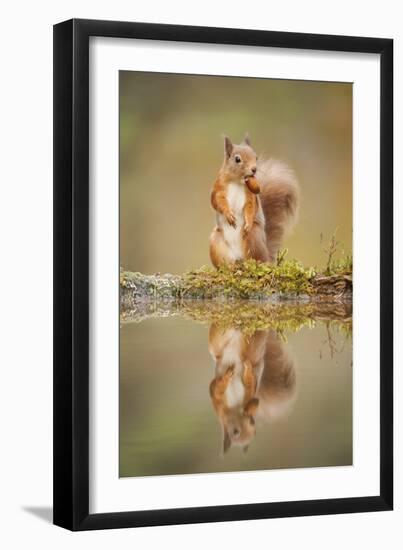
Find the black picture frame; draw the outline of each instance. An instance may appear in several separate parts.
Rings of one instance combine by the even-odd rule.
[[[280,32],[73,19],[54,26],[54,524],[72,530],[84,530],[224,521],[391,510],[393,506],[393,39],[320,35]],[[380,174],[381,221],[380,294],[380,491],[377,495],[363,497],[157,510],[89,514],[89,206],[89,39],[93,36],[252,46],[274,47],[347,52],[378,53],[381,59]]]

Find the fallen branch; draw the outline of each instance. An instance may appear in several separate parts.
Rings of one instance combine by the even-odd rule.
[[[142,302],[182,302],[192,300],[207,300],[221,302],[237,300],[249,300],[274,303],[282,303],[289,301],[300,303],[352,303],[352,272],[335,273],[330,275],[317,274],[313,268],[304,269],[298,262],[285,262],[278,267],[249,260],[238,264],[223,267],[217,270],[205,267],[180,275],[163,274],[147,275],[121,270],[120,279],[121,310],[134,309]]]

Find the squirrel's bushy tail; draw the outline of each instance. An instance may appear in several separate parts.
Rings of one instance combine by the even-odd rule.
[[[288,414],[291,410],[295,402],[297,391],[296,361],[279,336],[274,330],[268,330],[266,340],[266,348],[264,358],[264,363],[265,367],[260,380],[257,395],[259,402],[258,414],[261,419],[270,420],[282,417]]]
[[[265,219],[265,227],[269,257],[269,261],[273,262],[281,245],[285,233],[291,229],[297,221],[299,206],[299,186],[295,175],[292,169],[287,166],[284,162],[273,159],[269,159],[259,163],[256,177],[259,182],[261,187],[260,198]]]

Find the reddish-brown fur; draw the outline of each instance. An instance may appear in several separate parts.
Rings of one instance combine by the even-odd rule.
[[[210,328],[209,337],[209,350],[216,364],[216,374],[210,385],[210,394],[213,406],[223,430],[223,449],[225,453],[234,444],[246,450],[256,434],[255,420],[274,420],[288,413],[294,402],[296,395],[296,378],[294,361],[285,348],[283,343],[274,331],[257,331],[252,335],[246,335],[236,328],[222,329],[214,323]],[[226,393],[231,381],[237,376],[241,379],[245,392],[241,403],[235,405],[228,403]],[[228,358],[234,362],[228,365]],[[237,433],[234,437],[235,428]]]
[[[277,253],[283,241],[284,236],[293,226],[297,220],[300,198],[299,188],[297,180],[294,173],[286,164],[281,161],[273,159],[269,159],[260,163],[258,167],[257,177],[261,183],[261,192],[259,196],[261,203],[265,219],[265,228],[269,261],[272,262],[276,259]]]
[[[242,256],[235,259],[244,259],[253,258],[257,260],[273,262],[286,232],[296,221],[299,203],[299,187],[293,171],[283,162],[271,159],[259,162],[256,155],[247,136],[241,145],[233,145],[229,139],[225,137],[225,152],[224,161],[212,190],[211,199],[212,206],[217,213],[217,224],[210,237],[210,256],[213,264],[217,267],[223,263],[232,263],[234,259],[225,236],[225,223],[235,229],[237,225],[236,213],[232,211],[228,201],[228,187],[235,182],[245,186],[245,202],[243,210]],[[234,161],[239,157],[239,163]]]

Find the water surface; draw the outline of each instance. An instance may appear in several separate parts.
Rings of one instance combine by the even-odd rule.
[[[125,477],[286,468],[298,468],[352,465],[352,359],[351,338],[345,324],[325,319],[303,323],[299,330],[254,329],[250,327],[212,322],[203,323],[179,316],[146,318],[140,322],[124,322],[121,327],[120,344],[120,476]],[[231,378],[223,395],[223,378],[227,375]],[[253,373],[252,384],[247,384],[247,372]]]

